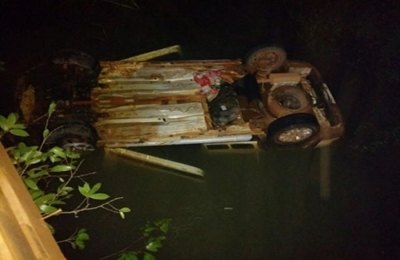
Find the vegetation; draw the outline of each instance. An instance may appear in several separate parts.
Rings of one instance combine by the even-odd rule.
[[[84,212],[101,209],[114,213],[119,214],[122,219],[132,210],[127,207],[117,207],[114,203],[123,197],[117,197],[113,198],[108,194],[101,191],[102,183],[89,184],[84,178],[94,173],[79,174],[79,170],[82,162],[80,153],[57,146],[47,148],[46,141],[51,133],[48,127],[51,116],[55,110],[55,104],[53,103],[49,106],[47,119],[42,134],[42,142],[38,145],[31,145],[21,142],[7,148],[10,157],[45,221],[53,216],[72,215],[77,216]],[[118,256],[118,259],[139,259],[138,257],[145,259],[155,259],[154,255],[161,247],[169,228],[170,219],[162,219],[146,224],[143,230],[143,236],[130,245],[106,258]],[[18,123],[18,114],[11,113],[6,117],[0,115],[0,138],[1,142],[8,134],[12,137],[28,137],[29,135],[24,124]],[[67,238],[57,242],[60,243],[68,243],[75,249],[84,249],[86,242],[91,238],[85,228],[79,228]],[[48,224],[53,234],[55,233],[55,228]],[[71,201],[72,197],[80,196],[78,200]]]
[[[151,260],[156,259],[154,255],[162,246],[163,241],[164,241],[169,230],[169,226],[171,221],[170,219],[162,219],[152,222],[148,222],[143,229],[143,235],[138,239],[131,244],[115,253],[108,256],[102,258],[101,260],[108,259],[118,255],[118,260],[133,260],[140,259]]]
[[[102,209],[119,214],[121,218],[125,218],[125,214],[131,211],[128,207],[123,207],[119,208],[114,205],[115,202],[122,199],[122,197],[111,198],[109,194],[99,191],[103,184],[99,183],[92,185],[85,181],[84,177],[90,174],[78,174],[82,161],[79,153],[56,146],[48,148],[45,146],[46,140],[50,134],[48,127],[49,120],[55,109],[54,103],[49,107],[47,120],[42,134],[43,140],[39,146],[35,145],[30,146],[23,142],[7,148],[9,155],[38,208],[44,219],[47,219],[53,216],[72,214],[76,216],[85,211]],[[23,124],[19,123],[17,114],[11,112],[8,117],[0,116],[0,139],[9,134],[20,137],[25,137],[29,136]],[[85,229],[81,228],[77,232],[67,239],[58,242],[63,243],[69,243],[74,248],[83,249],[89,237]],[[80,200],[77,205],[72,206],[70,200],[77,192],[80,197]],[[77,180],[81,183],[75,184],[75,180]],[[53,233],[54,229],[50,227]]]

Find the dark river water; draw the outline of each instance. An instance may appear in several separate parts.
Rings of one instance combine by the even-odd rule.
[[[120,204],[130,207],[132,211],[125,220],[106,212],[87,213],[74,220],[74,226],[65,225],[60,231],[72,232],[79,222],[89,230],[92,238],[84,251],[67,251],[70,259],[98,259],[131,244],[138,236],[139,230],[147,221],[162,218],[172,218],[171,227],[167,240],[158,255],[160,259],[372,259],[389,259],[398,253],[395,228],[396,199],[384,194],[398,195],[398,181],[388,186],[386,178],[393,173],[383,173],[379,179],[373,177],[377,170],[375,163],[368,163],[348,154],[343,141],[331,147],[311,150],[284,151],[271,149],[263,150],[255,149],[209,150],[200,145],[143,148],[134,150],[199,167],[205,171],[205,178],[192,178],[174,171],[151,166],[100,152],[88,156],[86,163],[90,169],[98,171],[95,180],[102,182],[104,190],[113,195],[126,197]]]

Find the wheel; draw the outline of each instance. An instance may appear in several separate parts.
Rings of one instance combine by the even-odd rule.
[[[100,70],[100,66],[99,62],[90,55],[86,53],[79,50],[66,49],[57,52],[50,57],[50,61],[52,65],[66,76],[73,76],[78,79],[83,80],[90,80],[97,76]]]
[[[53,80],[57,87],[53,89],[52,98],[57,100],[74,99],[86,99],[90,98],[90,91],[97,80],[97,77],[100,71],[100,65],[98,61],[88,54],[78,50],[62,50],[50,56],[50,70],[53,74]]]
[[[319,127],[318,123],[316,119],[313,115],[304,113],[298,114],[292,114],[278,119],[271,123],[268,128],[267,135],[267,145],[271,145],[280,147],[285,148],[306,148],[315,146],[319,140]]]
[[[257,75],[257,78],[266,78],[271,72],[279,70],[285,65],[286,61],[286,52],[282,48],[276,47],[264,47],[254,50],[247,58],[245,64],[247,72]]]
[[[93,128],[85,124],[81,123],[73,123],[71,124],[63,124],[52,130],[46,141],[46,146],[52,146],[56,145],[61,147],[67,150],[71,150],[81,152],[94,151],[96,147],[97,134]]]
[[[63,139],[62,149],[63,147],[65,150],[80,151],[93,151],[95,150],[95,146],[93,144],[86,142],[86,140],[79,137],[73,136],[69,136]]]
[[[17,80],[15,95],[15,102],[18,109],[22,115],[26,124],[29,124],[45,114],[51,101],[69,100],[79,100],[81,101],[90,100],[90,92],[96,81],[100,68],[99,62],[89,55],[83,52],[75,50],[62,50],[41,61],[36,65],[24,72]]]
[[[312,110],[312,103],[311,99],[307,94],[300,86],[292,85],[285,85],[277,88],[273,90],[268,94],[266,102],[267,109],[271,115],[277,118],[291,114],[298,113],[310,113]]]

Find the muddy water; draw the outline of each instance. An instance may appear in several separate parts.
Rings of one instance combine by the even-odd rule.
[[[370,207],[357,200],[362,194],[351,197],[352,193],[350,189],[361,191],[366,188],[365,183],[357,183],[357,176],[355,166],[343,153],[343,143],[333,147],[308,151],[301,150],[287,151],[249,149],[239,150],[208,150],[200,145],[142,148],[135,150],[199,167],[206,171],[203,179],[189,177],[173,171],[150,166],[140,162],[131,161],[97,151],[86,159],[86,167],[97,171],[96,180],[102,182],[105,191],[116,196],[125,196],[120,206],[129,206],[133,212],[124,220],[106,212],[82,215],[77,221],[87,228],[91,234],[91,239],[86,250],[79,252],[66,251],[66,255],[71,259],[96,259],[114,252],[128,245],[138,237],[140,227],[147,221],[162,218],[172,218],[171,229],[165,244],[159,255],[160,259],[278,259],[320,257],[330,256],[334,258],[367,256],[369,254],[380,255],[379,247],[375,242],[374,228],[360,227],[366,218],[355,219]],[[64,225],[60,232],[65,232],[72,227]]]

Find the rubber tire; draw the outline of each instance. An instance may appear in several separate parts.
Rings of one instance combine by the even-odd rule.
[[[46,146],[59,146],[65,149],[69,147],[74,147],[73,143],[67,140],[74,140],[76,149],[72,149],[79,152],[94,151],[96,147],[96,142],[98,138],[95,130],[90,126],[84,123],[71,123],[69,124],[62,124],[57,127],[51,131],[46,141]],[[82,150],[81,147],[86,147],[86,149]]]
[[[287,57],[286,52],[283,48],[271,46],[262,46],[264,47],[260,47],[253,50],[246,56],[245,61],[245,67],[247,72],[251,74],[256,74],[257,70],[257,62],[260,58],[268,56],[269,54],[273,54],[276,55],[276,59],[275,63],[271,66],[271,72],[278,71],[282,69],[286,63],[287,60],[286,55]]]
[[[315,117],[311,114],[303,113],[293,114],[283,117],[277,119],[270,124],[266,132],[267,136],[266,140],[265,145],[277,147],[282,148],[309,148],[313,147],[320,141],[319,130],[320,128],[318,122]],[[312,135],[305,139],[298,142],[284,143],[278,141],[278,138],[281,133],[288,130],[297,128],[299,127],[309,127],[312,131]]]
[[[97,81],[97,78],[100,72],[100,63],[90,55],[82,51],[66,49],[67,50],[62,50],[52,55],[49,60],[49,69],[52,73],[54,82],[57,87],[52,92],[53,99],[60,100],[68,100],[77,96],[78,99],[89,99],[91,90],[95,85]]]
[[[100,62],[90,55],[84,52],[79,50],[69,49],[65,49],[57,52],[53,54],[50,58],[50,63],[52,68],[57,69],[61,72],[66,73],[80,72],[83,75],[73,75],[75,76],[79,76],[81,80],[86,81],[90,81],[96,79],[100,71]]]
[[[266,103],[267,109],[268,111],[273,117],[278,118],[292,114],[299,113],[312,113],[312,103],[311,98],[307,94],[301,87],[293,85],[285,85],[277,88],[271,91],[268,95],[264,103]],[[279,97],[284,97],[282,96],[286,96],[294,98],[298,103],[298,107],[294,108],[293,106],[292,108],[285,106],[279,101]]]

